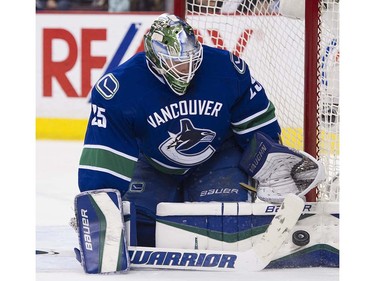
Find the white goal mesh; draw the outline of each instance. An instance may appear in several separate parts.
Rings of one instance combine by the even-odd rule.
[[[317,32],[318,36],[318,52],[313,59],[318,64],[316,73],[310,73],[305,71],[307,61],[305,57],[305,40],[307,31],[305,27],[306,23],[303,0],[186,0],[185,18],[196,30],[200,41],[207,45],[223,48],[231,51],[245,60],[248,64],[254,77],[264,86],[269,97],[275,105],[278,118],[282,127],[282,138],[285,145],[302,150],[307,142],[313,142],[316,146],[316,156],[324,162],[328,179],[318,189],[317,201],[339,201],[339,86],[339,0],[317,0],[319,7],[317,15],[319,24]],[[318,97],[317,102],[311,105],[314,110],[311,118],[315,119],[317,130],[306,140],[304,125],[304,120],[307,116],[305,104],[309,101],[305,98],[305,77],[310,75],[318,80],[315,93]]]

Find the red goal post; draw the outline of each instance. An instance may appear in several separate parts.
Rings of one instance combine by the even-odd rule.
[[[283,143],[288,146],[305,151],[323,161],[326,171],[327,179],[307,196],[307,201],[339,201],[339,89],[338,85],[339,69],[339,0],[306,0],[304,4],[301,0],[174,0],[174,13],[188,21],[197,32],[199,40],[205,44],[230,50],[245,60],[249,65],[253,76],[264,86],[269,97],[275,105],[282,130]]]

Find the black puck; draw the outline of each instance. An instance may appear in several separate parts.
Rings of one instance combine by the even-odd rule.
[[[293,243],[298,246],[303,246],[307,245],[310,241],[310,237],[309,233],[303,230],[298,230],[293,233],[292,238]]]

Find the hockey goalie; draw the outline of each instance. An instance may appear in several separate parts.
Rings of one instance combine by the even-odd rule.
[[[290,194],[302,197],[324,179],[324,170],[321,163],[308,154],[290,149],[279,142],[281,133],[274,104],[268,99],[265,88],[251,74],[250,67],[244,61],[227,51],[203,45],[198,41],[191,26],[174,15],[162,14],[154,21],[144,39],[144,52],[139,53],[100,78],[91,92],[91,110],[79,167],[79,186],[80,192],[75,201],[80,247],[80,260],[87,273],[125,272],[129,267],[126,234],[122,205],[123,201],[129,202],[134,210],[131,224],[137,229],[131,246],[155,247],[155,229],[158,203],[213,202],[253,202],[255,192],[258,200],[279,204]],[[199,215],[200,209],[190,210]]]

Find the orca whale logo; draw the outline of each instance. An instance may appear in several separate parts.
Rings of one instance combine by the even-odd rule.
[[[180,119],[180,132],[176,134],[168,132],[170,137],[159,146],[159,149],[164,156],[173,162],[183,165],[191,166],[199,164],[207,160],[214,154],[215,150],[211,145],[209,145],[201,151],[197,153],[192,153],[190,154],[186,152],[200,143],[205,142],[212,142],[216,135],[216,133],[208,129],[203,129],[195,128],[192,123],[190,119]]]

